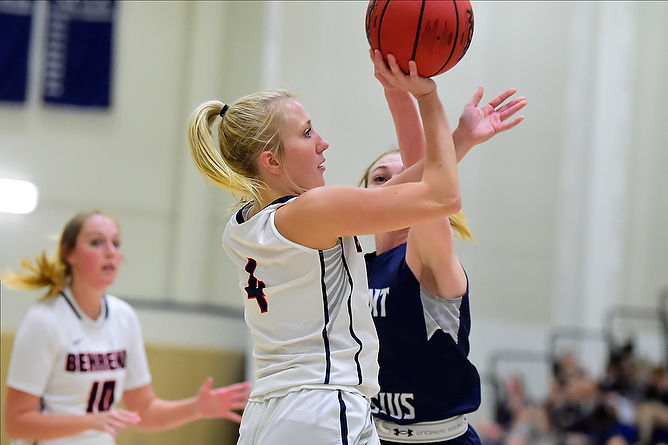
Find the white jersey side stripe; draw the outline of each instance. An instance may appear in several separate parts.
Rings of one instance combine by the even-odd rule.
[[[352,337],[359,346],[358,350],[355,354],[354,357],[357,369],[358,379],[358,384],[362,384],[362,375],[361,368],[359,360],[359,356],[362,350],[363,346],[361,341],[355,333],[353,326],[352,298],[353,292],[353,288],[354,284],[346,261],[345,256],[343,249],[342,248],[341,255],[342,262],[346,272],[350,288],[347,303],[348,312],[349,316],[349,330]]]
[[[326,274],[325,260],[323,251],[319,249],[319,255],[321,270],[321,283],[323,303],[324,319],[324,324],[322,334],[325,350],[326,367],[324,381],[323,383],[327,384],[329,383],[331,368],[331,360],[329,342],[327,327],[329,323],[329,310],[326,280],[325,278]]]

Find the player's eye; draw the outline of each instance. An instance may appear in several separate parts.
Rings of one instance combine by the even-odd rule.
[[[307,138],[310,138],[311,136],[312,127],[311,129],[310,127],[304,132],[304,136]]]

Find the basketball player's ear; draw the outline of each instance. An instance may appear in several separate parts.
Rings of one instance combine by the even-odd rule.
[[[60,259],[63,263],[71,267],[71,263],[69,259],[71,255],[72,251],[72,249],[68,247],[64,246],[61,246]]]
[[[281,174],[282,170],[282,166],[279,158],[271,151],[265,151],[260,154],[259,159],[259,163],[261,168],[267,172],[273,175],[277,176]]]

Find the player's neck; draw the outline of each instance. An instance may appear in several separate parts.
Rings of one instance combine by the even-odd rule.
[[[86,285],[86,283],[78,282],[73,280],[70,284],[70,290],[74,299],[79,307],[87,316],[93,320],[96,320],[101,315],[102,299],[104,295],[104,289],[101,289]]]
[[[379,255],[392,249],[406,242],[407,241],[408,233],[409,229],[403,229],[395,231],[382,233],[374,235],[375,244],[376,250],[376,254]]]

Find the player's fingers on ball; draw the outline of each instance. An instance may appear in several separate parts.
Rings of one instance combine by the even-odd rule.
[[[379,51],[373,59],[376,75],[384,76],[387,72],[388,74],[389,72],[388,68]]]
[[[380,65],[385,65],[382,54],[380,50],[376,49],[375,51],[374,49],[373,56],[374,62],[375,62]]]
[[[400,68],[394,56],[395,55],[389,54],[387,56],[388,63],[393,74],[397,75],[396,74],[401,72]]]
[[[417,65],[415,61],[413,60],[412,60],[408,62],[409,72],[410,77],[414,79],[418,77],[419,77],[417,69]]]

